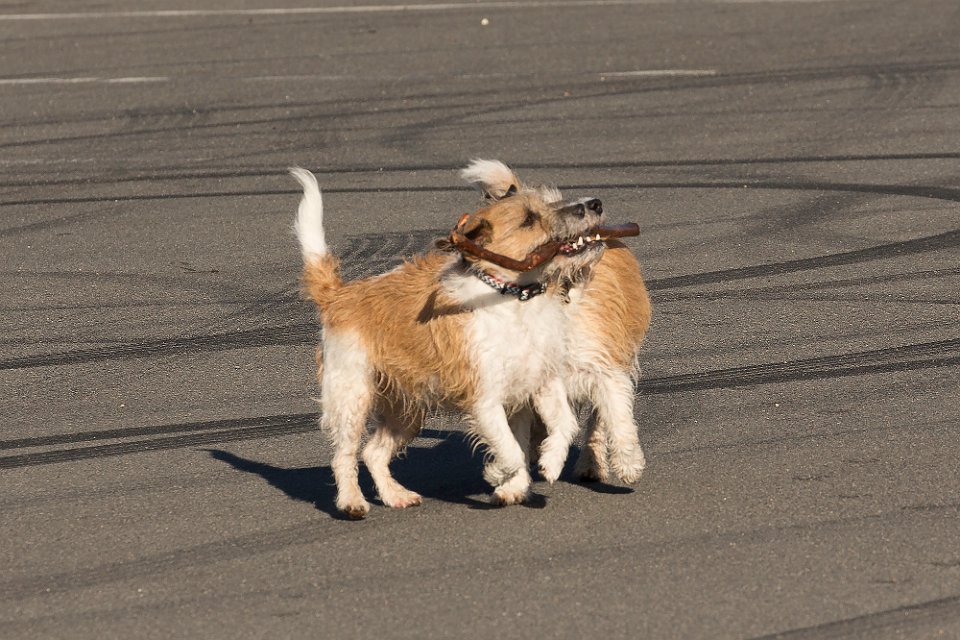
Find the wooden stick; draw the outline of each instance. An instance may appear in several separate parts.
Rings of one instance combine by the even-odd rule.
[[[504,255],[493,252],[475,243],[459,232],[460,223],[450,233],[450,243],[462,252],[511,270],[521,272],[529,271],[550,260],[556,256],[562,243],[555,241],[547,242],[533,250],[522,260],[517,260]],[[639,226],[635,223],[627,223],[618,225],[594,227],[584,234],[591,236],[600,235],[602,239],[626,237],[639,235]]]

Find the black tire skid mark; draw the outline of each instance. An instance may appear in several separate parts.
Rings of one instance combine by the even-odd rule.
[[[734,73],[689,78],[669,78],[654,82],[644,79],[624,77],[608,77],[604,87],[597,91],[595,84],[565,83],[566,92],[576,97],[556,97],[556,92],[552,92],[546,97],[532,99],[523,97],[492,105],[483,105],[454,114],[438,116],[425,121],[394,127],[382,142],[387,145],[408,146],[411,140],[435,131],[439,127],[474,122],[479,118],[505,111],[536,108],[560,102],[588,101],[615,96],[622,97],[652,93],[774,84],[781,85],[785,82],[806,82],[854,77],[864,77],[875,80],[881,74],[919,75],[926,81],[931,73],[956,70],[960,65],[956,60],[936,63],[911,63],[876,65],[857,65],[804,69],[792,69]]]
[[[916,153],[815,155],[758,157],[702,158],[692,159],[585,162],[557,162],[510,164],[519,171],[578,170],[602,170],[701,167],[728,167],[733,166],[865,162],[886,162],[954,160],[960,159],[960,152],[920,152]],[[286,177],[287,171],[273,168],[200,169],[188,172],[178,168],[165,173],[163,168],[152,170],[150,174],[121,176],[70,178],[49,180],[37,178],[2,182],[4,187],[33,187],[190,181],[239,178]],[[417,164],[386,167],[357,165],[346,167],[318,167],[311,170],[317,175],[345,175],[369,173],[387,174],[394,173],[443,172],[453,173],[455,168],[449,164]]]
[[[286,326],[292,319],[305,318],[304,311],[308,308],[298,286],[293,285],[270,294],[260,299],[245,305],[221,318],[206,325],[203,329],[208,333],[219,333],[223,335],[228,335],[232,332],[226,328],[244,324],[252,325],[246,330],[253,331],[265,329],[263,319],[270,319],[282,326]]]
[[[0,229],[0,239],[7,237],[49,230],[59,227],[75,225],[80,222],[88,222],[102,218],[106,218],[120,214],[121,206],[117,205],[93,208],[82,212],[26,224]]]
[[[890,120],[900,115],[897,109],[908,100],[921,104],[939,88],[935,83],[931,82],[932,74],[930,69],[918,68],[904,70],[894,66],[872,69],[862,75],[867,81],[867,86],[860,89],[861,95],[858,105],[869,106],[869,109],[855,109],[846,113],[829,110],[830,118],[826,120],[821,120],[814,129],[817,138],[835,144],[836,140],[854,138],[864,132],[886,129]]]
[[[204,432],[268,427],[282,425],[294,427],[302,426],[304,420],[312,419],[315,423],[318,416],[315,412],[308,414],[283,414],[271,416],[181,423],[143,427],[132,427],[94,431],[68,433],[0,441],[0,450],[10,450],[94,441],[189,432]]]
[[[120,560],[85,569],[75,570],[51,575],[28,577],[0,584],[0,601],[16,600],[41,595],[46,596],[52,593],[59,593],[179,569],[188,569],[197,565],[241,558],[297,544],[320,543],[337,534],[317,525],[316,521],[310,521],[279,529],[273,529],[266,533],[256,533],[203,543],[186,548],[162,552],[137,560]],[[348,535],[345,529],[341,535]]]
[[[343,97],[297,101],[265,102],[254,103],[205,105],[196,109],[197,114],[210,119],[217,114],[241,114],[267,110],[288,111],[294,109],[312,109],[309,115],[316,119],[332,118],[340,115],[343,111],[316,111],[320,107],[341,107],[353,110],[358,108],[357,99],[352,97]],[[71,125],[100,123],[113,124],[119,115],[113,109],[103,112],[86,114],[78,116],[3,121],[0,125],[0,132],[6,129],[19,130],[30,126],[47,127],[67,124]],[[453,93],[442,93],[432,92],[419,94],[407,94],[400,96],[369,96],[364,99],[363,104],[370,113],[391,112],[387,108],[376,106],[393,102],[418,99],[435,103],[437,98],[452,97],[467,99],[477,94],[471,92]],[[183,108],[178,106],[127,109],[119,117],[128,119],[173,117],[183,112]],[[164,129],[157,133],[169,133],[174,130]],[[402,107],[394,110],[403,111]]]
[[[230,109],[202,109],[197,111],[192,121],[186,116],[178,115],[173,109],[167,116],[159,115],[138,128],[130,118],[122,127],[111,131],[55,137],[39,138],[9,142],[0,142],[0,148],[18,148],[65,143],[86,142],[99,142],[139,136],[166,136],[181,134],[185,131],[211,131],[215,137],[217,130],[227,130],[245,126],[287,125],[292,127],[294,123],[309,123],[311,133],[334,133],[346,131],[372,131],[382,128],[375,125],[354,127],[340,125],[327,127],[317,127],[316,122],[335,119],[375,117],[380,118],[386,115],[436,111],[437,103],[409,106],[399,106],[376,109],[370,107],[357,111],[357,102],[347,102],[349,109],[326,114],[317,111],[315,103],[305,103],[299,106],[307,110],[294,114],[288,114],[294,106],[280,105],[264,105],[261,109],[278,111],[283,115],[254,117],[211,122],[211,114],[217,111],[230,111]],[[446,105],[450,108],[476,107],[476,95],[462,94],[462,103]],[[455,94],[444,98],[457,98]],[[22,126],[35,126],[32,122]],[[189,126],[177,123],[182,120]],[[236,132],[228,132],[232,137]],[[164,120],[172,124],[164,124]]]
[[[20,369],[45,366],[71,365],[110,360],[166,356],[185,353],[195,353],[270,346],[285,346],[305,344],[317,340],[319,329],[315,323],[303,323],[277,327],[273,326],[216,334],[190,336],[138,342],[98,348],[20,357],[0,361],[0,370]]]
[[[562,190],[587,190],[698,189],[745,189],[847,192],[915,197],[960,202],[960,190],[943,187],[916,185],[843,183],[809,181],[757,180],[752,177],[741,180],[717,180],[709,181],[577,183],[561,185]],[[15,206],[99,202],[121,202],[238,197],[258,197],[292,195],[296,192],[289,189],[261,189],[242,191],[219,191],[109,196],[96,196],[69,198],[46,198],[0,202],[0,206]],[[469,187],[431,186],[408,187],[377,187],[331,188],[324,189],[324,193],[351,194],[388,193],[445,193],[457,191],[473,191]]]
[[[865,614],[841,620],[754,637],[750,640],[829,640],[845,638],[914,637],[931,637],[924,633],[920,636],[912,635],[919,632],[918,626],[942,625],[960,620],[960,596],[951,596]]]
[[[807,292],[819,292],[873,284],[921,280],[925,281],[940,278],[960,275],[960,268],[939,269],[832,280],[823,280],[796,284],[750,287],[738,287],[734,289],[727,289],[708,291],[678,291],[674,293],[662,293],[657,296],[657,301],[735,299],[739,298],[760,299],[766,295],[786,295]]]
[[[684,374],[641,380],[637,389],[640,394],[659,394],[722,388],[729,388],[882,373],[886,373],[954,366],[960,363],[960,338],[913,344],[903,346],[775,363],[767,363],[696,373]]]
[[[651,291],[674,289],[698,285],[720,283],[763,276],[779,275],[802,271],[867,262],[882,259],[955,248],[960,247],[960,229],[911,240],[889,243],[861,249],[814,257],[692,274],[655,279],[648,281],[647,288]]]
[[[282,325],[260,326],[240,330],[174,337],[64,352],[19,357],[0,361],[0,370],[8,370],[133,358],[166,356],[184,353],[191,353],[271,346],[288,346],[314,343],[318,340],[319,328],[316,323],[306,320],[306,305],[297,289],[290,288],[270,295],[264,299],[245,306],[209,327],[235,325],[238,318],[248,321],[267,315],[290,318],[304,318],[303,322]],[[343,269],[345,278],[349,280],[385,270],[400,263],[401,258],[397,256],[381,260],[368,260],[369,257],[379,252],[381,246],[367,237],[358,237],[355,242],[349,242],[346,253],[353,259]],[[434,230],[426,230],[403,234],[391,234],[391,243],[404,252],[415,252],[423,249],[441,232]]]
[[[52,451],[13,455],[0,457],[0,469],[6,469],[42,465],[88,459],[118,456],[133,453],[139,453],[251,439],[277,437],[302,433],[318,429],[315,414],[302,414],[299,419],[265,420],[265,424],[183,435],[90,446]],[[169,429],[174,430],[178,427],[170,424]],[[248,423],[251,419],[242,419]]]
[[[318,328],[312,322],[279,326],[259,327],[238,331],[147,341],[90,349],[21,357],[0,361],[0,370],[6,370],[66,364],[80,364],[93,361],[177,354],[187,352],[211,351],[270,346],[287,346],[310,343],[316,340]],[[852,251],[809,258],[694,274],[649,280],[646,287],[653,292],[716,283],[866,262],[886,258],[960,247],[960,229],[939,234]],[[360,238],[363,248],[352,253],[355,259],[345,273],[349,277],[368,275],[367,271],[373,268],[380,269],[400,262],[399,257],[382,263],[374,261],[365,263],[363,258],[377,251],[378,245],[367,238]],[[416,249],[438,235],[434,230],[403,234],[406,238],[404,246]],[[301,303],[292,300],[293,293],[281,292],[279,299],[290,297],[291,311]],[[268,307],[277,301],[273,298],[254,306]]]
[[[692,78],[671,79],[654,82],[645,81],[637,87],[637,79],[623,78],[610,78],[603,89],[597,90],[595,82],[572,83],[584,90],[577,92],[577,99],[588,100],[613,96],[627,96],[653,92],[696,90],[715,88],[789,82],[804,82],[836,78],[865,76],[874,79],[881,74],[916,75],[924,76],[937,72],[954,71],[960,67],[957,61],[934,62],[875,65],[854,65],[808,69],[789,69],[738,73]],[[550,96],[536,99],[515,99],[489,106],[469,109],[465,112],[436,118],[395,128],[388,141],[403,142],[443,124],[454,124],[463,120],[506,110],[541,106],[571,99],[566,97],[558,98],[550,91]],[[0,143],[0,148],[28,146],[101,139],[107,137],[152,134],[166,134],[172,131],[182,131],[181,126],[173,129],[161,128],[93,134],[55,138]],[[282,117],[280,121],[293,118],[316,120],[316,115],[299,115]],[[203,127],[236,127],[236,122],[199,125]],[[432,110],[436,108],[435,104],[420,108]]]
[[[243,197],[288,196],[295,193],[289,189],[261,189],[242,191],[211,191],[184,193],[147,194],[131,195],[75,197],[71,198],[41,198],[25,200],[12,200],[0,202],[0,206],[19,206],[109,202],[128,202],[218,198]],[[468,187],[453,189],[446,187],[384,187],[382,188],[366,188],[324,189],[324,193],[356,194],[361,193],[387,193],[468,191]]]
[[[0,583],[0,601],[13,601],[82,589],[172,571],[223,562],[271,552],[291,546],[329,542],[333,538],[357,535],[354,527],[340,528],[334,532],[312,520],[305,523],[196,544],[131,560],[119,560],[53,574],[29,576]],[[750,529],[694,534],[658,543],[659,547],[677,547],[694,543],[724,545],[771,539],[815,531],[819,532],[892,518],[903,519],[912,511],[927,511],[938,513],[958,510],[958,504],[906,505],[881,513],[855,514],[781,526],[767,526]],[[954,618],[960,603],[960,595],[911,605],[835,623],[830,623],[810,628],[810,633],[802,634],[806,629],[793,631],[794,635],[775,634],[751,640],[813,638],[874,637],[865,633],[849,633],[861,629],[865,632],[889,625],[876,623],[896,623],[895,618],[881,621],[876,616],[892,617],[912,610],[935,619]],[[333,574],[320,577],[325,582],[333,582],[342,587],[345,579],[362,582],[366,591],[377,588],[371,577],[352,571],[349,576]],[[630,553],[630,547],[651,546],[647,541],[634,541],[619,545],[621,551]],[[609,548],[592,548],[586,553],[593,555],[609,552]],[[450,565],[430,568],[437,573],[450,571]],[[844,626],[851,622],[857,625],[852,629]],[[501,565],[516,560],[501,560]]]
[[[890,348],[774,363],[770,363],[641,380],[636,390],[641,394],[653,395],[751,386],[955,366],[960,364],[960,338]],[[309,413],[228,420],[105,431],[104,439],[189,431],[197,433],[137,441],[0,457],[0,469],[42,465],[71,461],[240,440],[298,434],[316,429],[317,414]],[[0,449],[73,442],[101,438],[92,432],[82,432],[22,441],[0,442]]]

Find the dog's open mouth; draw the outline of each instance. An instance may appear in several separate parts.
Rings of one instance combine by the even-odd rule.
[[[600,233],[592,235],[589,234],[580,236],[574,241],[572,240],[561,242],[558,248],[558,254],[566,256],[570,256],[578,254],[582,252],[595,244],[602,243],[603,239]]]
[[[605,226],[597,226],[590,229],[575,239],[569,239],[558,243],[557,253],[564,256],[571,256],[576,255],[594,246],[602,245],[607,239],[639,235],[639,229],[635,222],[621,225]]]
[[[490,251],[467,238],[460,232],[460,228],[466,217],[465,215],[453,230],[447,242],[465,255],[470,255],[508,269],[520,272],[529,271],[561,254],[565,256],[571,256],[581,252],[586,248],[596,246],[607,239],[639,235],[639,226],[635,223],[608,226],[600,226],[592,228],[575,240],[569,239],[564,241],[552,240],[534,249],[522,259],[517,259]]]

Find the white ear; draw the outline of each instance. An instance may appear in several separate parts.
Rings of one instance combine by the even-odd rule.
[[[481,190],[485,197],[496,200],[519,190],[521,185],[519,180],[510,168],[500,161],[494,160],[473,159],[460,173],[461,177]]]

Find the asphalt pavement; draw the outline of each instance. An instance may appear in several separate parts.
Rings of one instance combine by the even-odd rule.
[[[0,638],[960,638],[960,5],[953,1],[604,1],[393,3],[182,0],[138,2],[27,0],[0,5]],[[528,181],[557,185],[569,196],[599,196],[611,221],[640,223],[641,235],[629,243],[642,262],[655,308],[635,404],[649,466],[637,485],[536,482],[534,499],[525,507],[494,508],[459,415],[436,414],[393,470],[426,499],[421,507],[392,511],[376,502],[366,521],[346,522],[335,515],[328,446],[316,425],[315,314],[298,293],[300,257],[291,226],[299,195],[285,168],[297,164],[315,171],[325,195],[327,233],[350,278],[377,273],[426,248],[479,200],[457,177],[457,169],[474,157],[502,159]]]

